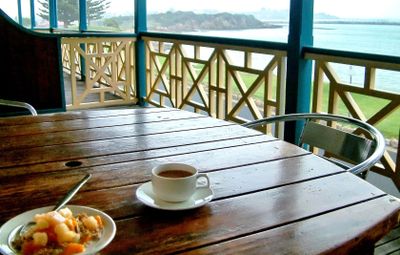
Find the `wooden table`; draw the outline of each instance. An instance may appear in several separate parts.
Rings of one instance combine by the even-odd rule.
[[[92,173],[92,177],[71,202],[71,204],[84,205],[102,210],[114,218],[117,226],[117,234],[112,242],[100,254],[165,254],[169,253],[206,254],[341,254],[372,251],[374,243],[398,223],[400,205],[399,201],[361,179],[298,147],[235,124],[175,109],[146,108],[138,109],[89,111],[29,117],[0,118],[0,223],[30,209],[54,204],[66,191],[86,173]],[[209,175],[215,196],[212,202],[200,208],[175,212],[156,210],[143,205],[135,196],[136,189],[143,183],[149,181],[151,168],[164,162],[182,162],[190,164]]]

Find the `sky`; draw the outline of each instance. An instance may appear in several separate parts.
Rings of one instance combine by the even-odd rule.
[[[381,18],[400,19],[400,0],[314,0],[314,12],[318,13],[322,12],[343,18]],[[179,6],[179,8],[172,8],[175,9],[184,10],[203,9],[207,10],[216,9],[221,11],[234,12],[247,12],[256,11],[261,8],[282,10],[283,9],[289,9],[290,0],[246,0],[242,2],[246,3],[241,5],[235,3],[239,3],[239,0],[203,0],[199,1],[187,0],[170,0],[166,1],[158,0],[147,0],[149,11],[153,10],[161,10],[165,11],[171,9],[171,6]],[[126,1],[124,0],[113,0],[116,1]]]
[[[280,10],[289,9],[289,0],[248,0],[242,1],[246,4],[239,5],[239,0],[174,0],[147,0],[148,8],[148,12],[162,12],[170,10],[179,10],[186,11],[193,10],[199,12],[206,10],[213,10],[229,12],[238,12],[242,13],[247,12],[256,11],[262,8]],[[314,5],[314,12],[319,13],[321,12],[343,18],[352,18],[393,19],[400,19],[400,0],[315,0]],[[110,0],[112,3],[109,12],[116,14],[127,14],[132,7],[133,10],[133,0],[131,5],[128,0]],[[16,0],[0,0],[0,7],[8,13],[16,16],[17,10]],[[24,15],[29,13],[29,0],[22,0],[23,10]]]
[[[400,19],[400,0],[315,0],[314,5],[314,10],[318,12],[322,12],[334,15],[343,18],[381,18]]]

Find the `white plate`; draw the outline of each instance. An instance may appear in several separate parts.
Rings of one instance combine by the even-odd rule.
[[[146,182],[139,187],[136,191],[136,195],[139,200],[148,206],[158,209],[167,210],[184,210],[196,208],[204,205],[212,200],[213,196],[213,191],[209,188],[200,188],[196,190],[196,191],[189,200],[182,202],[172,203],[161,200],[156,197],[153,191],[152,184],[151,182]]]
[[[85,213],[89,215],[89,216],[100,215],[104,222],[104,228],[100,239],[89,244],[86,248],[85,252],[80,255],[89,254],[93,254],[99,251],[108,245],[114,237],[116,232],[116,226],[112,218],[103,212],[89,207],[82,206],[66,205],[73,213],[74,216],[80,213]],[[9,254],[16,254],[13,249],[9,245],[9,241],[14,239],[15,232],[14,230],[21,225],[27,222],[32,221],[35,214],[41,213],[45,213],[51,211],[54,206],[49,206],[31,210],[23,213],[11,219],[1,226],[0,231],[0,253]]]

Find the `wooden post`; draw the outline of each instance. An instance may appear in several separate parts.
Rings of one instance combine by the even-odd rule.
[[[146,104],[145,100],[146,94],[146,63],[145,42],[141,39],[140,32],[147,32],[147,17],[146,0],[135,0],[135,32],[137,36],[137,40],[135,44],[136,66],[136,83],[137,96],[139,100],[139,106],[145,106]]]
[[[17,1],[18,11],[18,23],[22,26],[23,24],[22,13],[21,0],[19,0]]]
[[[34,29],[36,25],[35,14],[35,9],[34,0],[30,0],[30,13],[31,25],[31,29]]]
[[[87,31],[87,7],[86,0],[79,0],[79,28],[80,32],[84,32]],[[80,81],[85,81],[86,77],[86,70],[85,59],[82,57],[80,57],[81,75]],[[85,52],[86,52],[86,48],[84,43],[80,43],[80,48]]]
[[[86,0],[79,0],[79,28],[80,32],[88,31],[87,30],[87,9]]]
[[[311,81],[312,69],[312,64],[311,60],[305,60],[303,53],[303,48],[306,46],[312,46],[313,42],[312,36],[313,20],[313,0],[290,0],[290,11],[289,34],[288,42],[287,65],[287,77],[286,98],[285,113],[308,112],[310,111]],[[288,123],[285,128],[285,140],[294,143],[300,135],[300,129],[295,127],[294,123]]]
[[[49,0],[49,22],[50,26],[49,28],[51,32],[56,28],[58,27],[57,18],[57,1],[55,0]]]

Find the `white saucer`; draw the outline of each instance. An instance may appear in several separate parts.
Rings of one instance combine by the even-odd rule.
[[[185,210],[200,207],[211,201],[213,197],[213,191],[209,188],[200,188],[196,190],[196,191],[189,200],[182,202],[172,203],[174,202],[168,202],[158,199],[155,195],[153,191],[152,184],[151,182],[146,182],[139,187],[136,191],[136,195],[138,199],[146,205],[153,208],[165,210]]]

